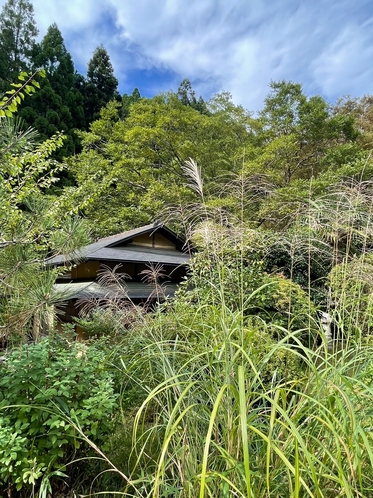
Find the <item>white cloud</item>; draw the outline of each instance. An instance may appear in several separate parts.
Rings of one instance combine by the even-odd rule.
[[[315,78],[319,81],[322,92],[328,95],[334,95],[337,88],[340,96],[345,94],[360,95],[371,91],[373,50],[372,37],[372,22],[367,22],[362,25],[352,24],[345,27],[338,35],[313,62],[312,66]]]
[[[152,0],[140,0],[136,3],[111,0],[117,11],[117,23],[126,39],[140,47],[142,53],[155,65],[168,67],[183,76],[198,80],[202,89],[204,79],[211,89],[211,80],[215,81],[215,89],[223,88],[232,92],[236,101],[254,109],[260,107],[271,79],[290,79],[304,83],[306,91],[322,91],[327,98],[333,99],[341,90],[362,93],[368,91],[367,85],[373,74],[366,62],[371,58],[372,34],[365,19],[371,15],[368,8],[369,4],[363,0],[355,0],[354,5],[347,1],[318,0],[300,3],[295,0],[265,2],[264,0],[255,2],[239,1],[190,0],[187,4],[182,0],[159,2]]]
[[[64,2],[51,0],[47,2],[42,0],[33,0],[35,16],[41,33],[45,33],[48,27],[52,22],[56,22],[62,31],[73,31],[83,29],[95,23],[99,20],[104,5],[94,0],[84,0],[64,1]]]
[[[84,67],[98,44],[103,43],[109,52],[119,79],[123,81],[128,68],[150,71],[154,68],[169,71],[180,80],[185,77],[195,81],[196,89],[204,92],[206,98],[211,91],[224,89],[232,92],[235,100],[251,109],[260,109],[271,79],[288,79],[303,83],[307,93],[321,93],[330,100],[345,93],[361,95],[369,92],[373,74],[371,66],[373,41],[372,19],[373,11],[369,0],[314,0],[310,2],[299,0],[229,0],[120,0],[34,0],[35,16],[42,35],[53,21],[57,23],[78,67]],[[0,0],[1,6],[6,0]]]
[[[108,35],[103,28],[102,19],[111,14],[115,16],[115,12],[111,12],[112,7],[109,2],[93,0],[76,0],[72,1],[50,0],[47,2],[44,0],[33,0],[35,16],[40,33],[40,37],[44,36],[49,26],[54,22],[56,22],[63,35],[68,49],[72,54],[76,64],[86,67],[87,63],[96,47],[108,37]]]

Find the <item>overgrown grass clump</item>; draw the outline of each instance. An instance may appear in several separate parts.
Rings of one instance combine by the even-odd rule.
[[[134,439],[131,454],[132,467],[124,496],[154,496],[203,497],[207,496],[276,497],[292,496],[297,497],[371,496],[373,492],[373,453],[369,402],[372,398],[373,347],[354,344],[349,348],[331,353],[323,343],[317,351],[302,344],[297,331],[276,342],[271,336],[271,332],[263,323],[261,328],[247,325],[239,312],[232,313],[229,309],[220,309],[220,325],[198,321],[197,335],[191,329],[188,334],[171,339],[162,335],[164,319],[161,315],[149,334],[144,333],[138,344],[139,350],[131,359],[123,356],[123,369],[130,383],[136,381],[147,394],[134,419]],[[202,310],[195,309],[199,321]]]

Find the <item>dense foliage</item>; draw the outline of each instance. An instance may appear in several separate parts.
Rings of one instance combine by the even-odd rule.
[[[39,44],[35,44],[32,53],[31,64],[33,68],[44,68],[46,77],[41,82],[41,87],[39,92],[31,98],[26,99],[20,113],[26,124],[38,130],[42,139],[49,138],[59,131],[65,132],[66,137],[63,145],[55,155],[59,160],[80,150],[80,144],[75,131],[85,127],[84,102],[84,97],[81,91],[81,77],[76,74],[71,56],[67,50],[61,33],[56,24],[52,24],[48,29],[47,33]]]
[[[59,213],[63,199],[59,200],[45,193],[58,181],[58,173],[64,166],[50,159],[50,155],[63,143],[63,137],[60,133],[50,139],[40,143],[37,134],[30,129],[23,131],[19,121],[14,116],[14,111],[27,94],[33,93],[38,83],[32,77],[27,79],[25,74],[21,74],[20,81],[9,91],[0,104],[0,144],[1,167],[0,186],[1,205],[0,222],[0,285],[1,291],[0,310],[1,338],[3,342],[11,338],[23,338],[29,333],[36,337],[47,328],[47,323],[51,321],[56,297],[53,287],[56,276],[55,271],[46,269],[46,262],[53,254],[70,253],[87,241],[87,233],[83,222],[73,215]]]
[[[35,344],[28,344],[15,348],[0,367],[0,487],[2,493],[13,486],[18,490],[25,488],[33,489],[38,480],[42,477],[41,488],[52,492],[50,478],[66,476],[66,465],[72,458],[81,458],[85,451],[78,451],[84,441],[81,433],[102,445],[110,429],[110,420],[116,404],[112,376],[105,368],[105,353],[93,345],[88,347],[82,344],[50,338]]]
[[[38,31],[33,14],[33,6],[31,2],[27,0],[10,0],[5,3],[1,13],[0,28],[0,90],[5,91],[10,84],[16,80],[19,73],[30,69],[28,62],[33,48]]]

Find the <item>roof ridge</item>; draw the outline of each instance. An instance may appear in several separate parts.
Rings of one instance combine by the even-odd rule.
[[[118,242],[122,240],[141,233],[146,232],[154,228],[154,224],[150,224],[137,228],[133,229],[123,232],[102,238],[101,238],[96,241],[80,249],[85,253],[93,253],[100,249],[104,247],[108,247],[108,243],[111,241],[118,241]]]
[[[98,239],[95,243],[113,238],[123,236],[125,236],[130,233],[135,231],[146,230],[147,230],[153,227],[157,228],[164,225],[158,224],[153,223],[148,225],[147,225],[122,232],[104,237]]]

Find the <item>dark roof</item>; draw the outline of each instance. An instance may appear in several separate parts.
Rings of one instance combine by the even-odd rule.
[[[185,245],[185,241],[174,232],[160,223],[156,222],[145,226],[125,232],[100,239],[96,242],[82,248],[77,252],[67,257],[61,255],[53,258],[49,261],[49,265],[62,265],[70,261],[89,260],[100,260],[130,262],[157,263],[178,265],[187,263],[190,256],[182,252],[182,249]],[[148,234],[151,235],[155,232],[160,233],[173,243],[180,250],[147,248],[142,246],[124,246],[122,245],[129,242],[135,237]]]
[[[149,263],[172,264],[175,265],[186,264],[189,260],[189,255],[176,250],[168,249],[160,249],[140,247],[134,247],[106,248],[100,249],[89,255],[89,260],[101,260],[126,262]]]

